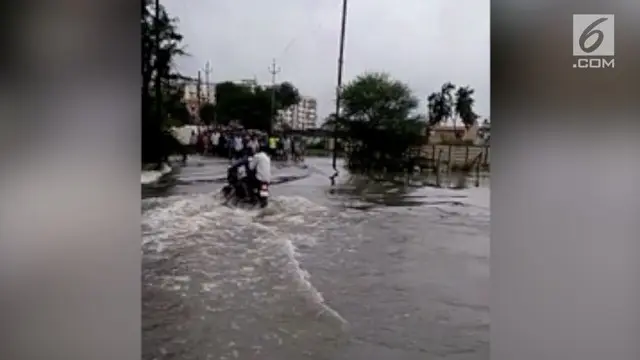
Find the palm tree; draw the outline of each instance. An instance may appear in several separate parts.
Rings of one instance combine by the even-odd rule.
[[[445,98],[441,92],[434,92],[428,96],[427,101],[427,108],[428,112],[427,119],[427,144],[429,141],[429,136],[430,136],[432,127],[436,126],[441,123],[445,121],[450,115],[450,109]]]
[[[478,116],[473,110],[473,106],[475,101],[472,97],[474,93],[474,89],[468,86],[458,88],[456,93],[455,108],[455,113],[459,116],[467,130],[472,126],[476,124]]]
[[[445,116],[444,120],[451,118],[453,121],[453,125],[454,133],[456,130],[456,121],[454,109],[454,98],[452,93],[456,87],[451,82],[447,82],[442,85],[440,92],[442,104],[442,110]]]
[[[431,93],[427,98],[427,110],[428,114],[427,116],[427,120],[429,127],[435,126],[443,121],[443,115],[440,107],[441,101],[441,93]]]

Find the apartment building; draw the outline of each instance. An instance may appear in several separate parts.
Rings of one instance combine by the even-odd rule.
[[[282,124],[287,126],[295,130],[303,130],[317,127],[316,120],[317,122],[317,101],[315,98],[303,96],[298,104],[279,111],[279,118]]]

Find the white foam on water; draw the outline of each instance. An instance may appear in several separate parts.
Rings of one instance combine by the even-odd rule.
[[[266,210],[247,210],[222,206],[216,193],[143,199],[142,243],[145,256],[171,256],[173,261],[186,263],[191,271],[198,271],[207,279],[199,285],[202,292],[211,292],[211,297],[215,294],[232,307],[233,291],[226,291],[222,289],[246,289],[254,291],[254,300],[263,301],[274,294],[258,290],[259,284],[265,277],[258,269],[265,264],[285,272],[280,277],[287,276],[295,281],[295,285],[314,305],[319,307],[320,313],[327,314],[344,325],[347,323],[336,311],[327,306],[321,294],[312,284],[308,272],[304,270],[299,261],[298,246],[311,247],[315,244],[315,237],[309,227],[329,210],[302,197],[274,197]],[[163,280],[161,286],[172,291],[179,291],[189,286],[185,276],[170,281]],[[307,231],[301,233],[291,232],[294,227],[303,225]]]
[[[274,210],[269,212],[273,216],[279,219],[285,219],[293,215],[327,213],[329,209],[324,206],[315,203],[301,196],[279,196],[281,197],[276,197],[270,200],[269,208]]]
[[[156,182],[163,176],[171,172],[172,168],[167,164],[163,163],[160,170],[152,171],[143,171],[141,174],[141,184],[148,185]]]
[[[310,294],[313,302],[321,306],[321,311],[318,315],[326,313],[340,322],[344,326],[349,323],[336,311],[327,305],[321,293],[314,287],[310,281],[310,274],[301,267],[296,255],[296,248],[291,241],[285,243],[284,249],[291,259],[291,269],[298,275],[296,278],[299,286]]]
[[[150,184],[158,181],[162,176],[162,174],[158,171],[143,171],[141,174],[141,184]]]

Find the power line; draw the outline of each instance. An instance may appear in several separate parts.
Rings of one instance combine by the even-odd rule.
[[[324,28],[324,23],[320,22],[313,16],[309,16],[303,23],[303,27],[294,32],[297,36],[292,37],[289,41],[283,48],[282,52],[277,57],[281,62],[284,61],[286,62],[285,54],[294,46],[297,41],[307,35],[315,33],[319,29]],[[309,29],[309,23],[314,25]]]

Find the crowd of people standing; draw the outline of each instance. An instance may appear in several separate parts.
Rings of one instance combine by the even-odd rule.
[[[290,136],[285,134],[269,136],[263,132],[257,130],[229,127],[218,126],[198,131],[192,130],[191,137],[189,143],[192,153],[196,153],[204,155],[223,157],[232,160],[241,158],[250,148],[254,154],[259,148],[266,149],[272,159],[276,160],[285,161],[291,160],[298,162],[303,161],[304,147],[304,142],[300,137]]]

